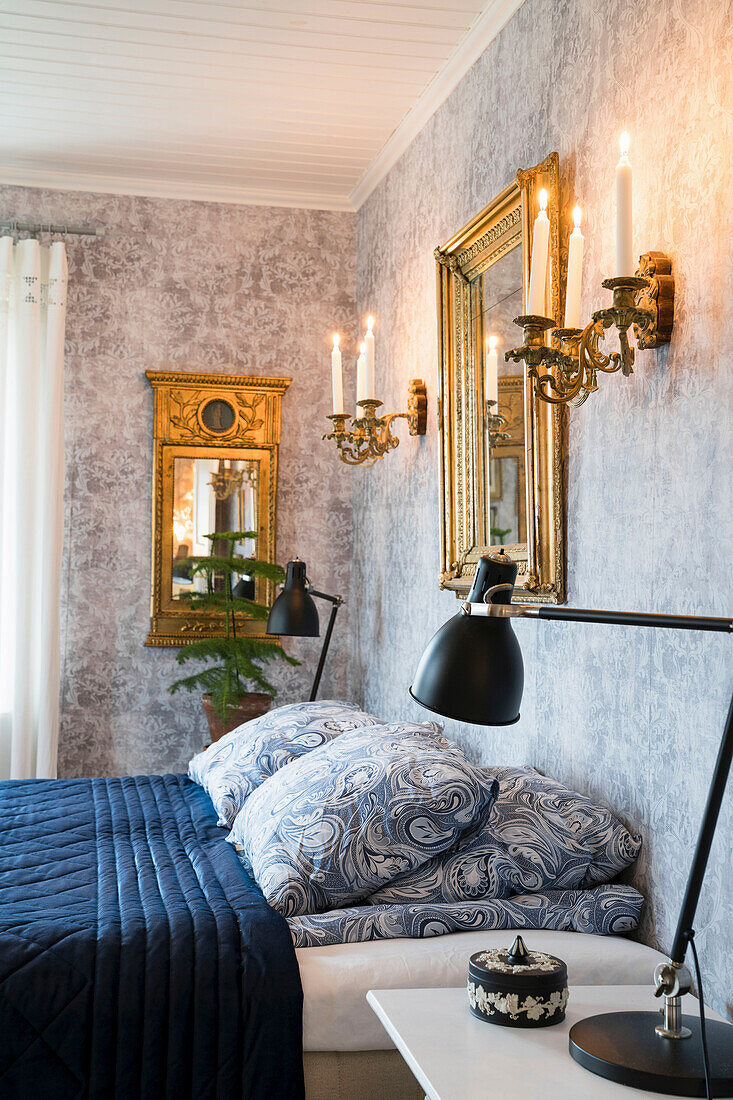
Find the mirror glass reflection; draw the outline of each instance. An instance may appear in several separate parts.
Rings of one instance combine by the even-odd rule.
[[[172,596],[174,600],[188,599],[193,592],[207,590],[207,579],[203,575],[191,579],[183,563],[189,556],[227,555],[228,544],[205,537],[215,532],[258,531],[259,461],[246,459],[204,458],[193,456],[177,456],[174,461],[173,496],[173,541]],[[255,556],[257,539],[245,539],[235,545],[234,554],[244,557]],[[244,574],[239,594],[252,599],[256,599],[255,582]],[[222,589],[225,582],[223,575],[215,574],[213,582],[214,591]]]
[[[475,279],[473,286],[473,329],[480,376],[478,390],[483,396],[485,410],[481,468],[484,472],[483,498],[489,505],[485,510],[483,535],[486,545],[515,545],[526,541],[526,486],[524,444],[523,374],[517,372],[517,364],[504,362],[504,350],[516,346],[518,330],[512,321],[523,312],[522,248],[517,244],[501,256]],[[497,414],[503,419],[493,425],[489,419]],[[495,356],[491,355],[490,346],[495,347]]]

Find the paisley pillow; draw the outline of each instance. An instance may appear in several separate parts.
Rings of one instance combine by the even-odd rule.
[[[268,902],[286,916],[314,913],[358,902],[400,873],[410,871],[454,844],[465,830],[488,813],[497,787],[492,778],[468,762],[459,749],[441,736],[438,727],[395,723],[346,733],[281,770],[253,793],[236,818],[229,838],[250,874],[256,879]]]
[[[229,827],[249,795],[271,775],[298,757],[324,744],[346,731],[368,726],[381,726],[383,720],[360,709],[356,704],[331,699],[282,706],[237,727],[190,761],[188,771],[189,777],[204,787],[218,812],[218,824]]]
[[[499,780],[499,792],[489,819],[466,833],[452,850],[382,888],[369,899],[372,903],[465,901],[482,898],[507,898],[516,894],[552,889],[578,889],[605,883],[634,862],[641,848],[641,839],[633,836],[605,807],[530,768],[493,767],[485,769],[486,776]]]

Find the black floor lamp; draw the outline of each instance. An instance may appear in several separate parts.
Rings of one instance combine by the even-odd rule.
[[[570,1032],[570,1054],[584,1068],[618,1083],[674,1095],[691,1096],[729,1096],[733,1094],[733,1026],[715,1021],[704,1021],[701,989],[700,994],[701,1019],[681,1015],[681,996],[691,989],[691,976],[683,962],[690,942],[697,967],[693,922],[733,754],[733,699],[724,729],[669,961],[655,969],[656,996],[664,996],[664,1020],[655,1012],[619,1012],[590,1017],[575,1024]],[[423,707],[454,719],[484,725],[510,725],[518,720],[524,677],[521,651],[509,619],[519,617],[594,623],[726,632],[733,631],[732,619],[576,609],[556,606],[511,604],[518,567],[504,552],[480,559],[471,593],[460,612],[438,630],[423,653],[410,693]]]
[[[342,597],[323,593],[312,588],[307,578],[306,563],[297,558],[287,563],[285,580],[282,591],[274,601],[268,618],[267,633],[273,635],[307,637],[318,637],[320,633],[319,616],[313,596],[331,603],[332,607],[310,696],[310,702],[316,698],[338,610],[344,601]]]

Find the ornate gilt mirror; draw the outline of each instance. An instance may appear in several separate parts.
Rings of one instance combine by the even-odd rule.
[[[522,342],[522,331],[512,321],[523,313],[528,288],[533,224],[541,189],[547,190],[550,239],[545,313],[561,324],[558,154],[552,153],[538,166],[517,172],[517,179],[435,254],[438,286],[439,362],[442,452],[442,562],[440,584],[462,596],[468,593],[479,557],[493,546],[503,545],[520,567],[516,586],[523,589],[522,600],[557,603],[564,599],[564,407],[543,403],[524,382],[523,367],[504,361],[504,352]],[[489,341],[497,346],[498,402],[490,406],[487,377],[491,377]]]
[[[218,531],[254,532],[256,536],[235,545],[235,554],[275,562],[277,470],[281,399],[291,379],[148,371],[146,375],[154,391],[153,524],[151,595],[151,626],[146,645],[179,646],[199,638],[225,634],[222,612],[192,611],[188,604],[193,587],[207,585],[203,577],[191,578],[182,563],[188,556],[204,556],[219,552],[216,541],[205,537]],[[272,581],[242,577],[249,598],[269,604],[275,598]],[[237,617],[237,632],[258,635],[263,624]],[[224,580],[214,576],[214,587]]]

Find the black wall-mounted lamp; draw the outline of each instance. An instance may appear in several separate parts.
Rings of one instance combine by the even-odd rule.
[[[273,603],[267,622],[267,633],[272,635],[306,637],[318,637],[320,633],[319,615],[313,597],[326,600],[332,607],[310,696],[311,702],[316,698],[338,610],[343,603],[342,597],[323,593],[312,588],[307,577],[306,563],[297,558],[287,563],[285,581],[282,590]]]
[[[656,996],[665,996],[664,1022],[653,1012],[619,1012],[590,1017],[575,1024],[570,1032],[570,1052],[575,1061],[596,1074],[625,1085],[673,1095],[696,1096],[733,1095],[733,1026],[715,1021],[701,1021],[681,1014],[681,995],[691,990],[692,977],[684,964],[688,944],[693,940],[695,913],[733,755],[733,699],[724,729],[669,961],[657,967],[655,974]],[[509,620],[513,617],[548,619],[579,622],[726,632],[733,631],[732,619],[593,610],[511,603],[517,567],[504,553],[480,559],[470,596],[459,612],[436,632],[423,653],[410,692],[414,699],[428,709],[457,720],[484,725],[507,725],[518,721],[524,678],[521,650]]]

